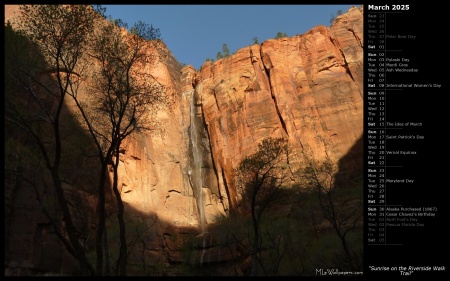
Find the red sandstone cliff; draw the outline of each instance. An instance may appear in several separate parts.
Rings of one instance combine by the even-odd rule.
[[[306,33],[289,38],[273,39],[240,49],[231,56],[212,63],[206,62],[197,74],[190,67],[182,70],[195,77],[193,81],[197,104],[201,105],[201,109],[208,129],[221,194],[230,194],[230,204],[237,204],[233,180],[232,171],[245,156],[256,151],[258,143],[265,137],[287,137],[298,155],[303,152],[310,154],[315,158],[320,159],[327,155],[337,160],[344,156],[362,135],[363,125],[363,84],[363,10],[355,7],[338,17],[331,27],[317,26]],[[354,157],[362,157],[362,153]]]
[[[157,262],[178,261],[181,241],[170,238],[170,234],[179,233],[178,227],[197,225],[199,220],[197,203],[188,173],[192,168],[191,120],[197,119],[196,132],[200,140],[202,176],[201,199],[207,222],[211,222],[239,205],[238,198],[233,182],[232,171],[244,157],[256,151],[258,143],[265,137],[287,137],[298,156],[305,152],[321,159],[327,155],[336,160],[345,157],[361,137],[363,129],[363,11],[359,8],[353,8],[337,17],[332,27],[318,26],[303,34],[288,38],[266,40],[263,44],[244,47],[231,56],[212,63],[206,62],[197,73],[190,65],[182,69],[168,49],[158,53],[159,59],[141,68],[170,90],[173,100],[173,106],[160,112],[157,118],[164,124],[165,134],[149,134],[137,133],[123,143],[120,167],[120,182],[122,197],[127,209],[138,221],[152,225],[152,232],[146,236],[148,243],[136,246],[135,252],[144,252],[148,259]],[[27,202],[24,197],[33,199],[33,195],[14,189],[15,201],[12,208],[21,208],[25,215],[12,212],[8,220],[10,243],[7,249],[10,258],[24,266],[30,264],[36,267],[56,257],[36,243],[35,236],[49,244],[56,243],[55,236],[45,238],[42,226],[47,222],[35,212],[39,205]],[[83,193],[75,195],[76,184],[66,188],[76,201],[84,202],[78,209],[95,209],[95,195]],[[5,21],[13,18],[17,7],[5,5]],[[351,159],[362,158],[362,150],[352,151]],[[300,161],[299,157],[292,162]]]

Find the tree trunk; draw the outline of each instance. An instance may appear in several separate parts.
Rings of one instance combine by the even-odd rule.
[[[116,148],[116,157],[114,165],[114,172],[113,189],[116,199],[118,206],[118,212],[117,216],[119,225],[120,247],[120,251],[118,261],[117,261],[119,273],[120,276],[126,276],[127,258],[128,257],[126,235],[126,230],[124,218],[124,205],[122,200],[121,195],[118,189],[118,175],[119,155],[119,151],[120,141]]]

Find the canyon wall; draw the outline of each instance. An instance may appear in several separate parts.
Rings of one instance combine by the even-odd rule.
[[[209,135],[221,196],[228,196],[230,208],[236,207],[238,198],[233,182],[233,170],[246,155],[256,152],[258,143],[267,137],[287,137],[297,156],[293,161],[300,161],[302,152],[318,160],[328,156],[336,161],[348,153],[353,144],[362,136],[363,124],[363,83],[363,10],[355,7],[338,17],[331,27],[319,26],[302,35],[270,40],[240,49],[235,54],[212,63],[206,62],[195,76],[193,80],[196,102],[201,108]],[[362,157],[362,150],[358,155],[354,155],[355,159]],[[183,72],[192,72],[191,68],[184,68]]]
[[[233,171],[244,157],[256,151],[260,142],[267,137],[287,137],[294,150],[293,164],[300,164],[303,153],[320,160],[327,156],[337,161],[345,156],[348,169],[359,170],[362,157],[362,149],[354,149],[354,145],[359,142],[363,131],[363,9],[355,7],[337,17],[331,27],[318,26],[303,34],[279,39],[272,39],[239,49],[236,53],[214,62],[207,62],[197,71],[191,66],[182,67],[163,43],[159,51],[150,45],[148,49],[158,55],[158,59],[143,66],[141,70],[165,86],[173,101],[172,105],[159,112],[158,119],[165,131],[146,133],[136,132],[122,143],[119,170],[119,187],[130,219],[152,228],[134,250],[147,258],[147,262],[179,262],[183,235],[202,232],[198,230],[199,226],[213,222],[239,209],[239,198],[234,184]],[[61,262],[61,250],[58,255],[43,248],[43,244],[50,245],[57,244],[57,236],[47,234],[42,227],[49,225],[43,215],[36,212],[39,205],[30,201],[36,199],[14,179],[7,182],[7,194],[14,194],[8,208],[7,230],[8,243],[6,250],[11,267],[48,268],[53,271],[73,265],[66,252]],[[88,184],[81,179],[67,185],[67,191],[74,202],[83,202],[74,209],[95,211],[95,193],[75,192]],[[86,236],[94,233],[95,215],[85,215],[80,210],[80,220],[87,220],[85,227]],[[5,21],[13,18],[18,6],[5,5]],[[111,197],[110,215],[114,213],[115,205]],[[59,260],[56,266],[49,263]]]

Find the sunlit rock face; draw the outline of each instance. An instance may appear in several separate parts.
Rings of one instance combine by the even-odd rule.
[[[158,52],[150,43],[147,51],[156,55],[156,60],[141,65],[143,77],[151,77],[165,86],[172,101],[171,106],[158,112],[157,119],[164,130],[134,133],[121,144],[119,159],[119,188],[130,223],[129,234],[136,235],[142,229],[148,229],[131,251],[138,254],[130,255],[130,262],[141,262],[166,264],[180,262],[184,237],[201,234],[207,225],[238,209],[239,199],[234,182],[233,171],[244,157],[257,151],[258,145],[265,137],[287,137],[294,150],[291,164],[299,164],[303,152],[318,159],[329,156],[337,161],[346,155],[347,169],[359,169],[363,150],[353,149],[360,139],[363,131],[363,10],[358,8],[352,8],[338,17],[331,27],[318,26],[303,34],[279,39],[271,39],[262,43],[241,48],[235,54],[212,63],[207,61],[199,71],[190,66],[181,67],[162,41]],[[42,242],[48,245],[59,244],[56,236],[48,231],[48,222],[39,211],[39,205],[26,202],[36,199],[28,192],[22,192],[15,178],[4,187],[15,201],[9,205],[7,225],[9,262],[11,268],[21,260],[27,260],[20,267],[43,268],[56,272],[65,268],[76,268],[76,264],[62,246],[51,252],[43,250]],[[77,192],[91,183],[81,177],[78,182],[65,185],[71,201],[81,209],[90,213],[77,218],[81,231],[85,232],[84,238],[90,237],[92,244],[95,227],[96,193]],[[115,200],[109,191],[108,213],[111,221],[115,220]],[[206,251],[203,247],[199,252],[196,263],[207,255],[214,256],[215,247]],[[5,5],[5,21],[13,18],[16,7]],[[219,253],[216,258],[220,260],[229,258]],[[203,233],[204,241],[214,241]],[[75,110],[69,103],[69,113]],[[196,143],[191,142],[195,133]],[[202,179],[193,179],[194,174]],[[49,264],[57,259],[61,262]]]
[[[209,134],[214,162],[221,194],[228,194],[231,207],[238,205],[236,191],[233,185],[233,170],[245,156],[256,151],[258,143],[267,137],[287,137],[298,155],[304,151],[318,159],[329,156],[336,160],[345,155],[356,141],[361,137],[363,128],[363,90],[362,86],[363,64],[363,15],[361,9],[353,8],[338,18],[331,27],[318,26],[303,34],[288,38],[274,39],[240,49],[235,54],[212,63],[206,62],[195,76],[194,85]]]
[[[120,175],[123,199],[134,208],[146,213],[154,213],[165,222],[176,225],[197,225],[208,222],[212,222],[217,215],[225,215],[225,210],[221,201],[218,189],[217,178],[212,161],[213,155],[211,154],[209,136],[205,127],[200,105],[192,87],[192,81],[196,71],[190,65],[182,69],[168,50],[159,51],[160,58],[155,60],[152,65],[142,67],[160,83],[165,86],[172,100],[171,106],[160,111],[157,117],[163,131],[158,130],[148,133],[136,133],[122,144]]]

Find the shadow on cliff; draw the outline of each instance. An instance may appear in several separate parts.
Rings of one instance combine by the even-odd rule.
[[[46,88],[55,90],[51,73],[45,70],[51,69],[37,49],[30,49],[30,44],[19,34],[14,32],[11,26],[6,26],[5,33],[6,43],[5,62],[5,98],[6,103],[5,114],[5,133],[5,276],[48,275],[79,275],[78,263],[68,251],[55,231],[55,224],[66,237],[64,220],[53,184],[50,169],[44,164],[43,157],[34,137],[39,138],[52,161],[58,146],[53,137],[53,121],[39,123],[39,117],[45,116],[52,120],[59,97],[30,85],[30,77],[39,79],[38,84],[49,83]],[[66,102],[62,108],[60,119],[62,155],[58,173],[71,216],[77,237],[85,249],[89,262],[95,265],[95,232],[98,218],[96,214],[100,166],[97,151],[90,136],[82,127]],[[162,220],[154,213],[143,213],[125,203],[130,275],[167,275],[171,264],[182,264],[181,250],[185,240],[182,235],[195,236],[199,234],[197,227],[181,227]],[[116,199],[111,191],[111,183],[108,178],[106,185],[107,217],[107,241],[109,248],[111,275],[115,275],[115,265],[118,257],[119,229],[116,217],[117,213]],[[34,136],[26,132],[37,128]]]
[[[353,145],[349,150],[348,153],[341,158],[338,163],[339,170],[340,172],[337,177],[338,179],[344,175],[349,175],[350,179],[360,181],[364,176],[364,157],[363,136],[361,136]]]
[[[338,172],[335,177],[336,183],[336,191],[320,195],[314,188],[299,185],[295,187],[281,190],[264,212],[259,227],[259,231],[261,235],[260,244],[256,246],[251,243],[254,231],[250,212],[232,215],[227,218],[221,218],[207,227],[208,235],[213,237],[209,243],[215,250],[211,250],[213,259],[220,262],[201,267],[199,273],[203,275],[230,275],[309,276],[315,276],[328,269],[361,273],[363,264],[363,210],[362,206],[363,186],[363,140],[362,135],[338,162]],[[220,251],[216,248],[222,248],[222,252],[229,252],[229,260],[221,260]],[[257,247],[258,251],[256,266],[252,264],[251,257],[253,252]]]
[[[145,213],[125,202],[126,227],[128,246],[128,275],[174,275],[226,275],[237,276],[250,274],[252,246],[250,240],[252,229],[249,218],[237,215],[227,218],[221,217],[207,226],[207,231],[202,234],[197,225],[179,225],[163,220],[154,212]],[[78,275],[78,264],[67,251],[55,233],[51,223],[42,210],[42,205],[38,202],[33,185],[37,186],[46,199],[45,205],[58,215],[57,202],[49,181],[48,170],[39,170],[31,164],[39,163],[39,157],[28,136],[20,132],[17,127],[9,125],[5,127],[5,166],[18,166],[32,182],[24,181],[10,173],[5,174],[5,275],[40,275],[49,274]],[[340,270],[354,269],[344,261],[341,243],[332,226],[324,217],[315,196],[292,189],[283,191],[278,199],[272,203],[261,226],[262,233],[261,248],[259,255],[259,275],[316,275],[316,269],[336,268]],[[95,242],[97,189],[100,166],[97,158],[88,157],[96,149],[69,109],[65,106],[63,113],[64,154],[61,172],[65,194],[69,203],[78,237],[85,248],[90,262],[95,263]],[[349,182],[356,193],[362,194],[363,162],[362,138],[361,137],[339,162],[339,173],[337,178],[344,186]],[[119,229],[116,217],[117,205],[111,189],[107,187],[107,237],[112,275],[114,275],[119,248]],[[362,248],[362,227],[359,226],[350,232],[347,241],[355,253]],[[23,94],[23,90],[9,85],[5,89],[5,98],[12,100]],[[27,111],[33,112],[33,108],[22,104]]]
[[[336,183],[336,191],[320,195],[317,191],[306,186],[299,186],[288,189],[281,189],[278,195],[268,206],[263,214],[259,229],[261,235],[260,244],[256,246],[251,243],[254,231],[250,215],[234,214],[227,217],[221,217],[207,225],[205,233],[197,235],[184,243],[183,249],[200,259],[199,263],[191,263],[184,259],[185,273],[207,276],[223,275],[242,276],[249,275],[272,276],[315,276],[328,273],[327,269],[361,274],[363,266],[363,210],[362,206],[363,186],[363,140],[362,135],[349,150],[347,154],[338,161],[338,172],[335,177]],[[256,247],[258,250],[256,266],[252,263],[251,256]]]
[[[242,276],[250,274],[252,246],[249,239],[252,234],[250,217],[235,215],[228,218],[222,217],[209,224],[203,234],[197,225],[177,225],[159,218],[157,213],[152,212],[144,213],[125,202],[125,211],[129,257],[127,274],[139,276],[193,276],[208,275]],[[262,235],[258,275],[282,275],[311,276],[317,274],[316,269],[358,270],[358,266],[352,266],[347,262],[340,238],[324,215],[315,195],[294,189],[288,190],[284,189],[278,198],[270,206],[261,225]],[[5,218],[5,268],[8,275],[34,275],[56,273],[60,274],[77,275],[78,266],[73,257],[69,254],[53,231],[50,223],[42,212],[32,187],[27,183],[11,177],[5,177],[7,200]],[[64,119],[74,139],[65,139],[78,150],[68,157],[64,172],[69,180],[64,185],[79,237],[83,242],[91,262],[95,262],[96,188],[99,168],[95,158],[88,161],[82,156],[95,147],[90,142],[90,136],[84,134],[74,116],[66,108]],[[363,196],[363,142],[361,137],[338,163],[339,172],[336,178],[340,185],[349,185],[357,196]],[[115,266],[119,251],[119,229],[116,217],[117,207],[113,193],[107,192],[108,205],[107,234],[112,275],[115,275]],[[356,264],[362,264],[362,221],[358,223],[345,238]],[[14,128],[10,128],[4,140],[23,139],[20,133],[14,132]],[[28,145],[26,140],[23,145]]]
[[[79,264],[68,251],[55,232],[52,220],[62,229],[65,227],[49,171],[45,166],[40,165],[42,159],[32,139],[17,127],[8,123],[5,128],[5,220],[5,276],[55,275],[79,275]],[[95,234],[98,218],[96,212],[97,205],[100,164],[96,154],[96,148],[93,144],[91,136],[86,133],[68,107],[64,105],[61,117],[62,149],[63,153],[59,172],[64,193],[66,198],[77,237],[85,249],[89,261],[94,267],[96,258],[95,247]],[[129,275],[165,275],[168,262],[178,263],[182,259],[179,253],[181,246],[176,237],[185,233],[197,235],[198,231],[194,228],[186,228],[178,232],[176,226],[161,220],[153,213],[142,213],[125,203],[129,257]],[[111,183],[108,177],[106,185],[107,237],[112,275],[116,275],[115,266],[119,252],[119,228],[116,216],[118,208],[115,197],[112,192]],[[11,86],[5,93],[5,98],[11,101],[28,94],[19,88]],[[38,108],[19,100],[16,105],[18,109],[39,114]],[[48,152],[52,150],[52,142],[48,142]],[[62,230],[63,235],[68,235]]]

